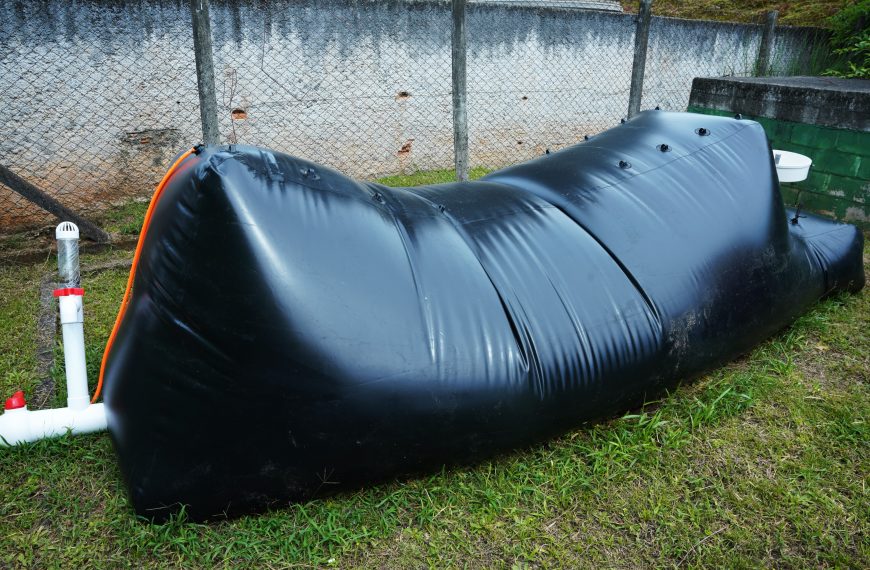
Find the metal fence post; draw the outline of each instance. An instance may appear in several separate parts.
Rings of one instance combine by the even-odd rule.
[[[628,110],[628,119],[639,113],[642,97],[646,58],[651,18],[651,8],[652,0],[641,0],[637,20],[631,81]]]
[[[211,31],[209,13],[209,0],[190,0],[190,9],[192,21],[194,47],[203,137],[204,143],[216,145],[220,143],[214,73]]]
[[[770,72],[771,64],[771,56],[776,23],[778,15],[778,10],[767,11],[765,22],[762,33],[756,65],[755,76],[762,76],[766,75]]]
[[[0,182],[29,201],[52,214],[62,221],[71,221],[76,224],[84,235],[98,242],[108,242],[110,237],[106,232],[90,221],[63,205],[40,188],[22,178],[3,165],[0,165]]]
[[[469,156],[468,141],[466,75],[466,0],[452,0],[452,33],[451,37],[452,51],[452,100],[454,143],[454,161],[457,180],[464,181],[468,179],[469,167]]]

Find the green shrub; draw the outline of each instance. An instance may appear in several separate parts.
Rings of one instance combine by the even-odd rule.
[[[836,64],[825,71],[825,75],[849,78],[870,78],[870,0],[852,0],[839,12],[829,18],[828,22],[833,30],[830,41],[834,53],[841,58]]]

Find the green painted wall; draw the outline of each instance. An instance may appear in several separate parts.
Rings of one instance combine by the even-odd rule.
[[[799,201],[809,210],[870,229],[870,132],[858,131],[813,125],[744,115],[745,118],[755,120],[763,126],[773,148],[797,152],[812,158],[813,163],[807,180],[799,183],[788,183],[781,186],[786,205],[793,206]],[[733,116],[733,113],[694,106],[690,106],[687,111],[722,116]]]

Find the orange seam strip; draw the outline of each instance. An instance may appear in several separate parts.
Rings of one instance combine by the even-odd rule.
[[[121,322],[125,314],[143,245],[154,209],[164,189],[174,172],[183,161],[195,151],[191,149],[182,154],[168,170],[158,185],[147,208],[142,227],[133,258],[125,290],[118,313],[115,320],[102,357],[98,381],[91,403],[95,403],[101,394],[107,359]]]

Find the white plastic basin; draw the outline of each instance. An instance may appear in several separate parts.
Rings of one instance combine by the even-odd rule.
[[[773,152],[778,177],[780,182],[797,182],[806,180],[812,161],[809,157],[796,153],[788,151],[774,149]]]

